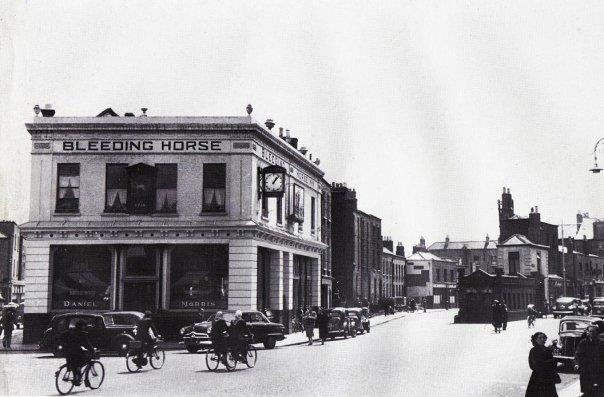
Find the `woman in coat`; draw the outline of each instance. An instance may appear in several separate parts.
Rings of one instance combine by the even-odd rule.
[[[531,336],[531,341],[534,347],[530,350],[528,362],[532,372],[526,391],[525,397],[557,397],[556,384],[562,382],[556,370],[556,364],[550,347],[546,347],[545,344],[547,337],[543,332],[537,332]]]
[[[501,305],[498,300],[494,300],[492,306],[492,324],[496,333],[500,333],[503,322],[503,311]]]
[[[317,326],[319,330],[319,338],[321,339],[322,345],[323,345],[328,335],[328,326],[329,318],[326,309],[322,308],[321,308],[318,315],[317,316],[316,320]]]
[[[309,345],[313,345],[314,330],[316,318],[316,314],[313,310],[312,312],[310,309],[306,312],[306,314],[303,321],[304,323],[304,328],[309,341]]]
[[[604,370],[602,362],[603,359],[604,347],[599,339],[599,328],[595,325],[590,325],[586,331],[586,337],[580,341],[576,349],[575,356],[575,370],[578,370],[580,374],[580,385],[583,396],[588,397],[597,396],[601,396],[601,379],[603,378]]]

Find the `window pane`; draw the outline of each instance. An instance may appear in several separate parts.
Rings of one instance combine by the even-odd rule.
[[[106,171],[106,197],[105,212],[116,212],[120,213],[127,212],[127,189],[128,185],[127,168],[127,164],[107,164]]]
[[[218,189],[204,188],[203,193],[203,212],[226,212],[225,201],[225,189]]]
[[[203,188],[226,188],[226,163],[207,163],[203,165]]]
[[[228,245],[211,245],[179,245],[174,248],[171,253],[170,282],[170,309],[193,309],[201,307],[226,309],[228,296]]]
[[[155,207],[155,194],[156,168],[145,164],[138,164],[128,167],[128,212],[132,214],[148,214],[154,211]]]
[[[155,247],[140,245],[129,247],[125,252],[125,276],[155,276],[156,274],[157,256]]]
[[[110,308],[111,290],[111,253],[106,247],[98,246],[62,246],[53,248],[53,271],[52,292],[53,300],[52,305],[54,309],[75,309],[106,310]]]
[[[176,213],[177,209],[177,164],[156,164],[157,174],[156,189],[156,200],[155,198],[156,205],[155,210],[159,212],[168,213]]]
[[[71,213],[79,211],[79,188],[80,184],[79,169],[79,164],[75,163],[64,163],[58,164],[57,173],[57,193],[56,212]]]

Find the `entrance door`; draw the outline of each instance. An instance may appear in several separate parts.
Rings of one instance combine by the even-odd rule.
[[[155,281],[130,281],[124,283],[123,310],[130,311],[136,311],[143,312],[147,310],[155,311],[157,304],[157,290]]]

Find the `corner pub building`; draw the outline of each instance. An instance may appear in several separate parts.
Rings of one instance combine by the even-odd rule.
[[[267,119],[266,128],[251,118],[252,107],[247,105],[248,116],[238,117],[147,117],[145,108],[141,116],[120,117],[109,108],[96,117],[52,117],[54,111],[25,124],[32,140],[30,221],[21,226],[24,237],[26,292],[24,343],[37,343],[54,314],[68,312],[100,312],[112,310],[152,310],[156,322],[168,338],[176,336],[180,327],[199,319],[197,310],[204,308],[206,315],[221,309],[270,309],[279,321],[289,325],[292,310],[320,304],[321,279],[320,258],[326,246],[321,240],[321,198],[319,183],[324,173],[298,150],[296,139],[272,134],[273,122]]]

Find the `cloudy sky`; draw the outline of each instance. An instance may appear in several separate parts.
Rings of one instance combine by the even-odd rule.
[[[353,2],[148,2],[75,1],[71,2],[0,2],[0,218],[24,222],[28,220],[30,141],[23,124],[33,117],[33,105],[52,103],[59,116],[92,116],[109,106],[121,114],[148,106],[150,115],[245,115],[245,105],[252,103],[256,120],[274,119],[278,126],[288,128],[320,159],[328,181],[343,181],[357,190],[360,209],[382,218],[382,233],[411,246],[423,234],[429,242],[443,240],[448,233],[452,240],[498,237],[497,202],[503,186],[511,188],[518,214],[526,215],[537,204],[545,221],[556,223],[573,221],[577,210],[603,217],[604,174],[590,174],[595,141],[604,135],[604,7],[600,2],[581,2],[579,6],[566,2],[444,2],[405,1]]]

